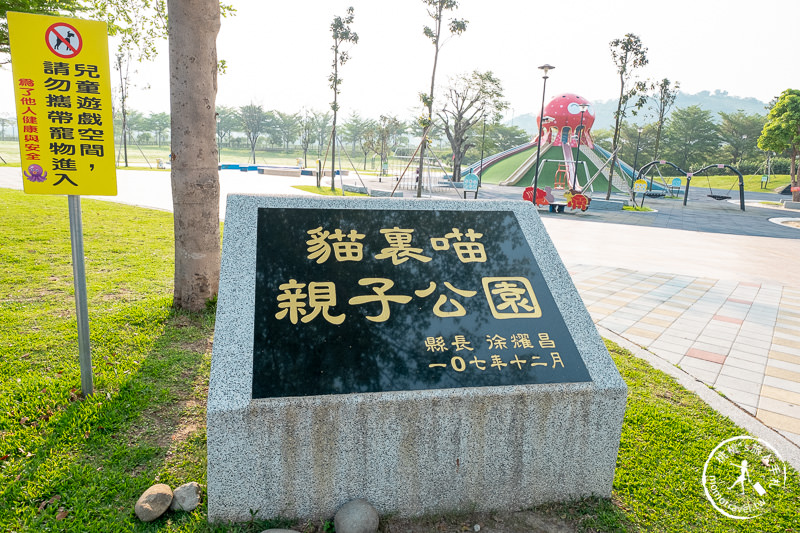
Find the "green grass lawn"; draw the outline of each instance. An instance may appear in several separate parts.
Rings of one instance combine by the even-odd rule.
[[[0,188],[0,320],[4,326],[0,329],[0,531],[149,532],[261,531],[269,527],[288,527],[293,522],[281,519],[211,527],[206,522],[206,504],[191,513],[169,513],[152,524],[138,523],[132,510],[137,497],[150,485],[160,481],[175,486],[190,481],[206,484],[205,404],[214,320],[213,309],[195,315],[171,309],[172,260],[172,214],[87,199],[82,201],[95,394],[81,399],[66,197],[35,196]],[[630,389],[612,498],[544,506],[535,512],[569,519],[587,531],[727,531],[778,532],[799,531],[800,489],[797,472],[790,470],[785,491],[773,500],[774,507],[763,518],[737,522],[719,515],[705,499],[700,479],[705,458],[721,440],[746,433],[662,373],[614,345],[608,346]],[[323,532],[324,522],[294,524],[295,528],[311,533]],[[465,518],[455,513],[441,519],[457,525]]]
[[[298,185],[292,187],[302,191],[309,192],[320,195],[333,196],[342,196],[342,192],[341,188],[336,188],[333,192],[329,186],[323,187],[318,187],[314,185],[310,186],[302,186]],[[345,191],[344,196],[370,196],[367,194],[353,192]]]
[[[692,188],[711,188],[715,194],[728,194],[732,196],[738,195],[739,186],[738,183],[738,176],[733,175],[717,176],[710,176],[700,175],[692,178],[691,185]],[[772,175],[767,185],[766,189],[762,189],[762,174],[757,175],[744,175],[744,187],[746,192],[772,192],[779,187],[784,187],[790,183],[790,175]],[[666,178],[668,183],[673,178]],[[686,180],[682,177],[684,185]]]

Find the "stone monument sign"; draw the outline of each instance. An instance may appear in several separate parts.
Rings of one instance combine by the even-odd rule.
[[[228,197],[221,278],[208,405],[208,487],[210,520],[247,520],[252,509],[262,516],[326,517],[348,500],[365,497],[382,513],[413,515],[457,509],[512,509],[591,494],[610,495],[627,390],[535,211],[523,202],[273,197],[234,195]]]

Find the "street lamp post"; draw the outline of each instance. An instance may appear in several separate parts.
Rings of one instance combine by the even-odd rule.
[[[537,152],[536,167],[533,185],[533,195],[534,205],[535,205],[537,194],[539,170],[541,166],[540,162],[541,150],[541,145],[543,129],[544,113],[543,115],[545,100],[546,82],[548,78],[548,72],[556,67],[546,64],[539,67],[538,68],[544,72],[543,79],[543,90],[540,117],[539,132],[537,146]]]
[[[584,112],[588,109],[589,105],[585,103],[579,105],[581,112],[580,124],[577,131],[578,132],[577,155],[575,160],[574,181],[573,186],[570,188],[574,190],[577,186],[577,182],[578,164],[580,160],[580,153],[581,139],[583,135],[583,128]]]

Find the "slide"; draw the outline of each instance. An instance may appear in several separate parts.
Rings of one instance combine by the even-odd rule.
[[[632,168],[620,160],[618,158],[617,163],[618,164],[617,169],[621,170],[625,175],[629,181],[633,181],[634,172]],[[607,159],[611,157],[611,153],[601,147],[596,143],[593,148],[602,156]]]
[[[505,187],[506,186],[516,185],[527,173],[537,161],[537,152],[533,151],[531,155],[527,158],[523,164],[519,167],[506,179],[498,184]],[[551,148],[551,142],[542,146],[541,153],[544,154]]]
[[[563,143],[562,146],[563,155],[567,168],[567,173],[569,185],[570,189],[576,189],[576,164],[573,157],[571,146],[567,143]]]
[[[620,160],[619,159],[617,169],[621,169],[631,184],[633,181],[634,169]],[[606,158],[610,158],[612,154],[599,146],[596,143],[594,146],[595,150]],[[654,180],[652,181],[652,190],[665,191],[668,188]],[[643,178],[650,182],[650,178],[644,175]]]
[[[509,157],[528,149],[532,146],[536,146],[531,143],[526,143],[486,157],[484,157],[482,164],[480,160],[466,167],[461,173],[462,178],[469,173],[479,173],[482,168],[483,173],[493,165]]]

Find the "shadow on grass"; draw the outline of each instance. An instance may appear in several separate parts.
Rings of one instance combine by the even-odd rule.
[[[143,491],[154,482],[168,458],[170,447],[175,444],[171,438],[180,424],[182,402],[193,395],[193,385],[206,379],[201,373],[207,365],[206,347],[213,327],[213,313],[191,314],[166,309],[154,301],[132,305],[97,320],[92,326],[97,333],[120,326],[154,328],[161,331],[152,341],[138,346],[134,335],[115,344],[118,350],[130,349],[116,361],[104,362],[103,349],[97,349],[94,365],[98,369],[95,394],[82,400],[69,385],[78,381],[74,374],[62,378],[58,384],[63,394],[54,414],[32,434],[26,454],[5,464],[0,500],[0,526],[30,531],[50,528],[61,531],[126,531],[139,525],[133,514],[133,505]],[[204,415],[202,425],[202,459],[204,463]],[[116,366],[129,369],[117,374]],[[205,479],[187,479],[199,482],[204,485]],[[205,472],[205,463],[197,471]]]

